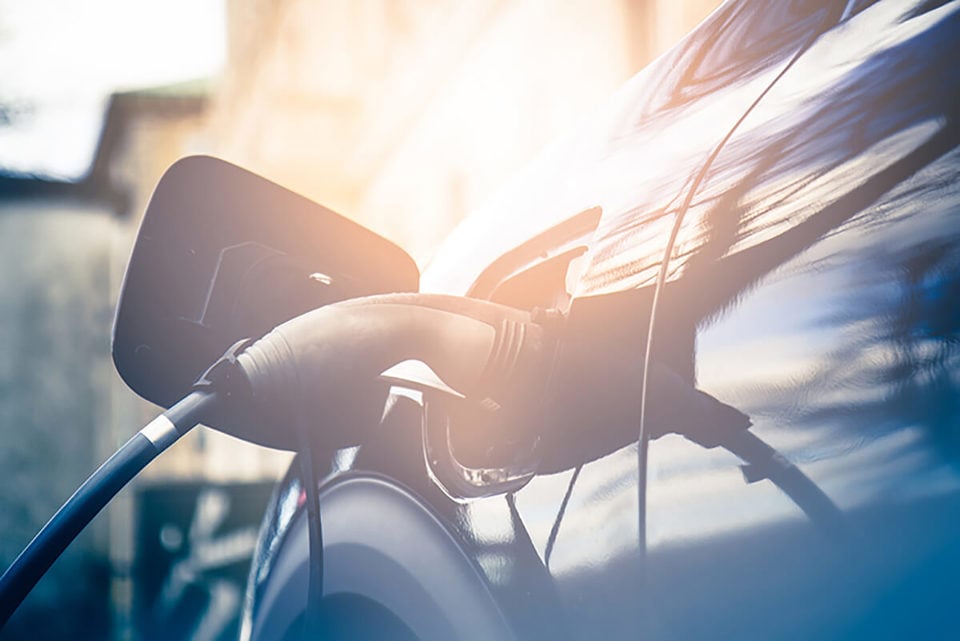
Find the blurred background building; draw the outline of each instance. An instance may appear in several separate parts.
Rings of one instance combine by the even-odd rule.
[[[337,210],[397,242],[424,266],[439,241],[506,178],[550,142],[592,111],[622,83],[690,30],[719,3],[715,0],[474,0],[213,0],[205,2],[0,2],[0,213],[0,467],[7,472],[0,500],[0,562],[5,566],[94,466],[158,411],[135,397],[115,375],[109,357],[109,325],[124,266],[150,193],[165,168],[182,155],[207,153],[228,159]],[[243,554],[226,573],[204,567],[197,551],[230,544],[233,551],[249,549],[254,521],[268,489],[290,458],[210,431],[196,430],[160,459],[99,518],[38,589],[0,639],[93,638],[138,639],[193,589],[208,609],[179,630],[186,639],[230,638]],[[145,73],[155,60],[181,61],[180,72]],[[93,82],[92,71],[116,68]]]

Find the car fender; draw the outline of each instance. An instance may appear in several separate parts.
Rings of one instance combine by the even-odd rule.
[[[388,610],[423,641],[434,639],[515,639],[480,573],[444,524],[414,494],[387,478],[368,474],[347,474],[333,479],[321,487],[320,496],[324,548],[323,575],[324,598],[339,594],[356,595]],[[263,585],[251,623],[253,641],[283,640],[306,608],[309,578],[308,530],[305,512],[301,510],[292,520],[271,562],[270,579]]]

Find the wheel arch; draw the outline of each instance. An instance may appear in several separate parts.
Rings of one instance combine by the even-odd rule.
[[[346,599],[386,609],[422,641],[437,639],[511,639],[515,638],[477,567],[443,523],[412,493],[391,480],[373,475],[349,474],[333,480],[321,488],[320,498],[324,545],[324,595],[327,602]],[[309,578],[308,531],[303,512],[294,517],[272,562],[270,572],[259,591],[258,603],[252,620],[251,641],[281,641],[306,609]]]

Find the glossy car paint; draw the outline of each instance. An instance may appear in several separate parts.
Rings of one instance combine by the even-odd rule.
[[[364,474],[344,476],[326,486],[321,496],[324,512],[324,579],[333,594],[360,594],[390,611],[401,614],[405,625],[420,638],[457,638],[462,630],[470,630],[478,637],[511,640],[511,631],[475,567],[454,538],[418,500],[390,480]],[[280,640],[299,633],[298,620],[306,608],[309,565],[301,551],[309,546],[302,511],[291,524],[284,546],[271,558],[270,578],[258,595],[261,607],[271,612],[270,618],[260,618],[250,631],[254,638]]]
[[[519,638],[791,639],[830,638],[956,638],[960,632],[952,606],[960,567],[960,476],[958,472],[958,331],[960,327],[960,155],[958,147],[960,2],[727,2],[689,37],[630,82],[605,110],[551,150],[455,232],[423,277],[423,290],[467,294],[497,259],[525,243],[549,241],[497,277],[525,287],[484,286],[485,297],[509,290],[513,304],[565,301],[570,311],[611,302],[579,329],[615,343],[597,354],[627,353],[639,374],[646,359],[750,417],[751,432],[776,449],[776,455],[746,462],[722,446],[705,447],[675,433],[690,430],[683,406],[641,418],[650,443],[571,458],[567,469],[539,476],[513,494],[457,502],[438,489],[424,469],[417,404],[399,400],[388,414],[381,439],[363,446],[352,467],[375,470],[410,488],[463,547]],[[254,625],[271,617],[255,600],[271,581],[270,559],[295,538],[290,499],[267,516],[261,556],[254,566],[249,616]],[[844,514],[838,528],[818,518],[797,478],[811,480]],[[637,377],[635,391],[618,399],[640,435],[643,377]],[[545,237],[542,232],[598,204],[600,218]],[[586,435],[625,429],[600,416],[582,426]],[[559,255],[563,268],[523,281],[532,268]],[[661,268],[664,276],[649,344],[653,295]],[[584,400],[614,383],[602,378],[581,391]],[[693,416],[695,428],[710,431],[711,416]],[[482,638],[459,629],[460,638]]]

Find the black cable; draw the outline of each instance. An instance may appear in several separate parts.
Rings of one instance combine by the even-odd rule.
[[[0,578],[0,628],[1,630],[26,596],[64,550],[112,498],[153,459],[194,426],[214,399],[214,394],[204,391],[189,394],[131,438],[91,475],[53,516],[15,560]]]
[[[303,635],[304,641],[318,638],[320,607],[323,591],[323,543],[318,484],[315,467],[314,446],[310,438],[308,429],[302,423],[299,430],[301,443],[300,459],[301,475],[304,485],[309,547],[309,566],[307,605],[304,616]]]
[[[721,440],[720,445],[746,462],[750,466],[744,469],[745,479],[749,482],[763,478],[768,479],[784,492],[808,517],[817,526],[827,534],[837,538],[847,537],[848,533],[847,524],[843,513],[818,485],[801,470],[782,455],[773,447],[751,432],[744,430],[732,434]]]
[[[575,469],[567,488],[550,531],[545,548],[544,557],[544,565],[548,567],[557,538],[558,538],[559,530],[575,485],[584,466],[580,464]]]

